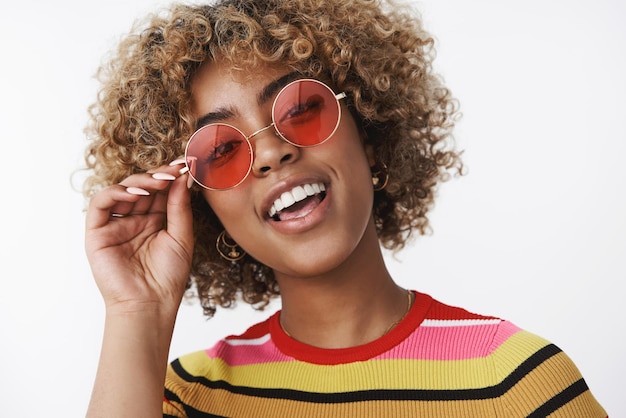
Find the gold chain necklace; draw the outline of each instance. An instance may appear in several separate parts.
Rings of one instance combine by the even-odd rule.
[[[408,298],[406,311],[400,319],[392,323],[386,330],[382,335],[381,337],[387,334],[401,322],[406,316],[410,310],[412,305],[413,293],[409,290],[407,290],[407,296]]]
[[[412,306],[413,298],[413,292],[407,289],[407,306],[406,310],[403,315],[399,320],[393,322],[385,331],[381,336],[381,337],[387,334],[401,322],[406,316],[410,310]],[[284,333],[289,337],[293,338],[291,334],[285,329],[279,317],[279,324]]]

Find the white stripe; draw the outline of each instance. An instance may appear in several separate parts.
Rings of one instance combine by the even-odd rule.
[[[487,325],[493,325],[498,324],[502,321],[499,319],[477,319],[455,320],[439,320],[427,319],[422,322],[421,326],[428,327],[455,327],[464,326]]]
[[[270,334],[269,333],[261,337],[254,339],[225,339],[224,342],[232,346],[253,345],[261,345],[267,342],[270,338]]]

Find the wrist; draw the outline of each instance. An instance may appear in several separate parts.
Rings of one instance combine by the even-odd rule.
[[[116,335],[114,339],[119,341],[124,340],[128,343],[141,345],[146,344],[162,348],[158,351],[164,351],[164,349],[169,349],[177,314],[178,309],[173,306],[166,306],[156,303],[134,303],[118,303],[106,307],[105,322],[105,332]]]
[[[175,320],[179,307],[179,303],[166,303],[159,301],[132,301],[118,301],[105,304],[105,312],[107,318],[112,318],[121,317],[127,319],[162,321]]]
[[[126,356],[134,354],[148,362],[154,361],[151,366],[166,365],[170,345],[176,319],[177,310],[165,309],[161,306],[149,304],[140,304],[139,306],[129,305],[107,307],[105,318],[104,337],[104,345],[109,347],[107,351],[122,354]]]

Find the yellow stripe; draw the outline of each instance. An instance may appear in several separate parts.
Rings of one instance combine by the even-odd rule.
[[[427,360],[379,360],[331,366],[323,366],[300,362],[278,362],[230,367],[220,359],[212,360],[203,352],[182,357],[180,361],[183,367],[193,375],[203,375],[212,381],[223,380],[235,386],[241,385],[262,388],[287,388],[296,390],[325,393],[366,390],[371,389],[369,382],[376,381],[379,388],[390,389],[460,389],[486,387],[498,384],[525,360],[537,351],[548,344],[546,340],[522,330],[511,337],[488,357],[465,360],[439,361]],[[368,374],[372,375],[372,379],[368,379]]]

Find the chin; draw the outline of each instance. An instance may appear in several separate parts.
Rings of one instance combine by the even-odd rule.
[[[280,266],[275,267],[274,270],[277,276],[300,278],[304,279],[309,278],[313,279],[327,276],[339,271],[347,263],[354,251],[355,247],[349,248],[344,247],[343,251],[339,249],[333,249],[326,246],[323,250],[315,249],[309,249],[298,254],[296,251],[290,251],[290,256],[281,258],[280,262]]]

